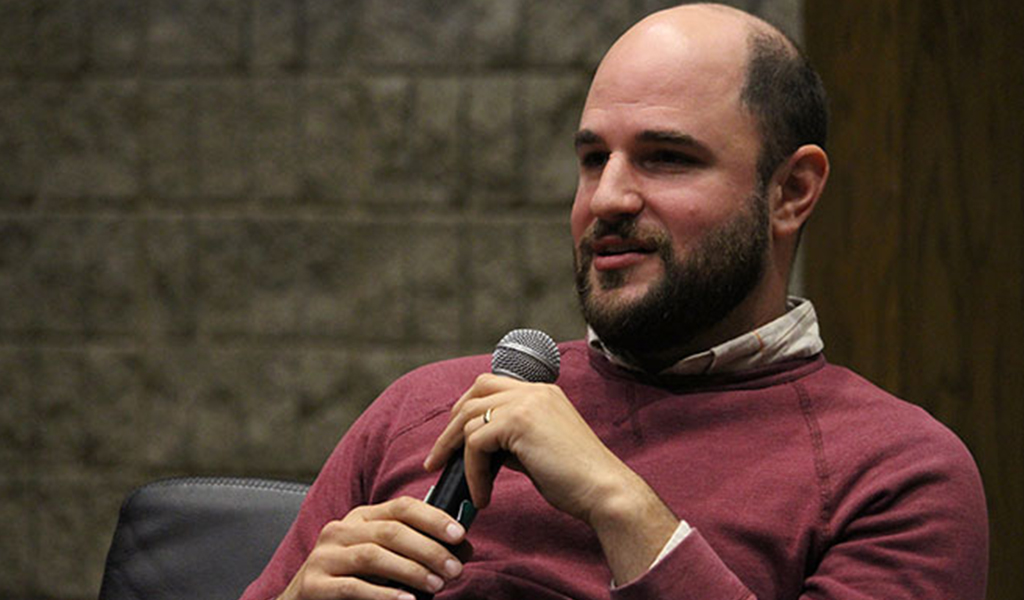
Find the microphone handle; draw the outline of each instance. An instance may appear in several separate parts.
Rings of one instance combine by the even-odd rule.
[[[450,458],[437,482],[428,493],[425,502],[430,505],[441,509],[458,521],[467,531],[476,515],[477,510],[472,502],[465,474],[464,447],[460,446]],[[492,478],[496,476],[506,457],[506,453],[502,452],[492,455],[490,469]]]
[[[465,474],[464,447],[460,446],[449,460],[437,482],[428,492],[425,502],[442,510],[454,518],[468,531],[469,527],[476,515],[477,509],[472,503]],[[506,457],[506,453],[500,452],[491,457],[491,471],[492,477],[496,476]],[[398,587],[413,594],[419,600],[431,600],[435,595],[398,584]],[[442,544],[454,554],[456,548],[448,544]]]

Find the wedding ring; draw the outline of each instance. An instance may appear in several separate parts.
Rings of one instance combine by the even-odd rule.
[[[492,408],[488,408],[483,417],[484,424],[486,424],[490,422],[492,417]]]

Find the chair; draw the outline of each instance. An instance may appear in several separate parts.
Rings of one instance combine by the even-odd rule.
[[[249,583],[259,575],[294,519],[309,486],[298,483],[257,479],[189,477],[164,480],[145,485],[132,492],[123,503],[106,561],[99,600],[181,600],[190,599],[229,600],[238,598]]]

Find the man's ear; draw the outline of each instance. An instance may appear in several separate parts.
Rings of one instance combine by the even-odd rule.
[[[816,145],[804,145],[794,152],[784,164],[777,170],[773,179],[779,187],[780,193],[776,195],[776,201],[773,205],[771,217],[773,235],[778,238],[795,236],[811,214],[825,186],[829,172],[829,163],[827,155],[823,149]]]

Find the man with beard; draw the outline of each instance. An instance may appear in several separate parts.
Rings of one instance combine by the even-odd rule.
[[[465,358],[422,367],[391,385],[348,432],[322,470],[289,534],[245,598],[412,598],[393,582],[445,598],[829,598],[984,598],[987,554],[985,501],[976,467],[960,440],[925,413],[825,360],[812,305],[785,292],[798,238],[825,185],[829,167],[824,148],[827,117],[820,81],[792,43],[773,27],[745,13],[719,5],[687,5],[654,14],[631,28],[608,52],[594,76],[575,141],[581,168],[571,219],[580,302],[590,329],[588,340],[561,344],[562,372],[555,385],[525,383],[488,374],[488,357]],[[463,445],[469,489],[479,512],[470,535],[445,513],[420,501],[453,451]],[[508,454],[507,467],[494,477],[489,465],[497,452]]]

